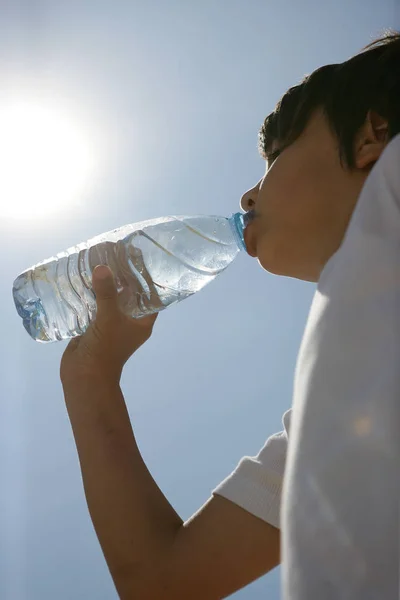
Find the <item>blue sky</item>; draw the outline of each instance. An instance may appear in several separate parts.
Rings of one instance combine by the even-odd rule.
[[[66,342],[43,345],[33,342],[23,328],[11,299],[12,280],[25,268],[72,245],[120,225],[162,215],[189,214],[229,215],[238,209],[240,195],[260,178],[265,167],[257,152],[257,130],[284,91],[320,65],[345,60],[378,35],[384,27],[400,27],[400,10],[395,0],[303,1],[300,7],[290,0],[273,3],[250,0],[187,2],[181,0],[141,2],[22,0],[0,6],[0,104],[11,95],[61,108],[78,121],[96,149],[97,166],[85,189],[70,204],[58,206],[55,189],[52,215],[26,219],[9,218],[5,211],[0,220],[2,275],[0,282],[2,344],[0,348],[0,596],[1,600],[68,600],[117,598],[87,511],[76,451],[59,380],[59,364]],[[154,478],[182,518],[187,519],[207,500],[212,489],[230,473],[242,456],[256,454],[270,434],[281,429],[281,414],[291,405],[292,383],[297,354],[315,286],[292,279],[275,277],[262,270],[256,261],[242,254],[226,272],[200,293],[160,314],[152,339],[126,365],[121,382],[140,450]],[[239,599],[280,598],[280,573],[278,569],[235,595]],[[10,200],[1,197],[2,207]]]

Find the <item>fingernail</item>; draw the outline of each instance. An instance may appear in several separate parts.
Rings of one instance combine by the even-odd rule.
[[[106,265],[97,265],[95,268],[94,272],[96,273],[96,277],[100,278],[101,279],[106,279],[109,275],[109,271]]]

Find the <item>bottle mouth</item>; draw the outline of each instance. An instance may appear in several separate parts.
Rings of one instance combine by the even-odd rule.
[[[246,228],[249,223],[253,221],[256,215],[255,210],[250,210],[243,215],[244,228]]]
[[[244,232],[249,223],[253,221],[255,217],[255,211],[253,210],[245,213],[235,213],[231,215],[230,220],[235,239],[240,250],[248,252],[244,237]]]

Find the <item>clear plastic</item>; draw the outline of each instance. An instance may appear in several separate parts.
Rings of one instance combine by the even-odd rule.
[[[46,343],[72,338],[83,334],[96,315],[96,302],[92,287],[92,272],[98,264],[108,264],[113,272],[117,286],[120,305],[124,313],[137,318],[160,311],[191,296],[213,280],[229,266],[241,250],[246,250],[243,233],[251,214],[234,213],[231,217],[209,216],[170,216],[127,225],[95,237],[27,269],[16,278],[13,285],[13,296],[16,308],[26,330],[35,341]]]

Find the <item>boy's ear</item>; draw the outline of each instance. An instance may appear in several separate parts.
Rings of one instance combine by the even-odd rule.
[[[367,115],[365,122],[359,131],[356,137],[354,149],[354,154],[355,164],[358,169],[372,168],[375,163],[379,158],[388,142],[388,121],[374,111],[370,110]]]

